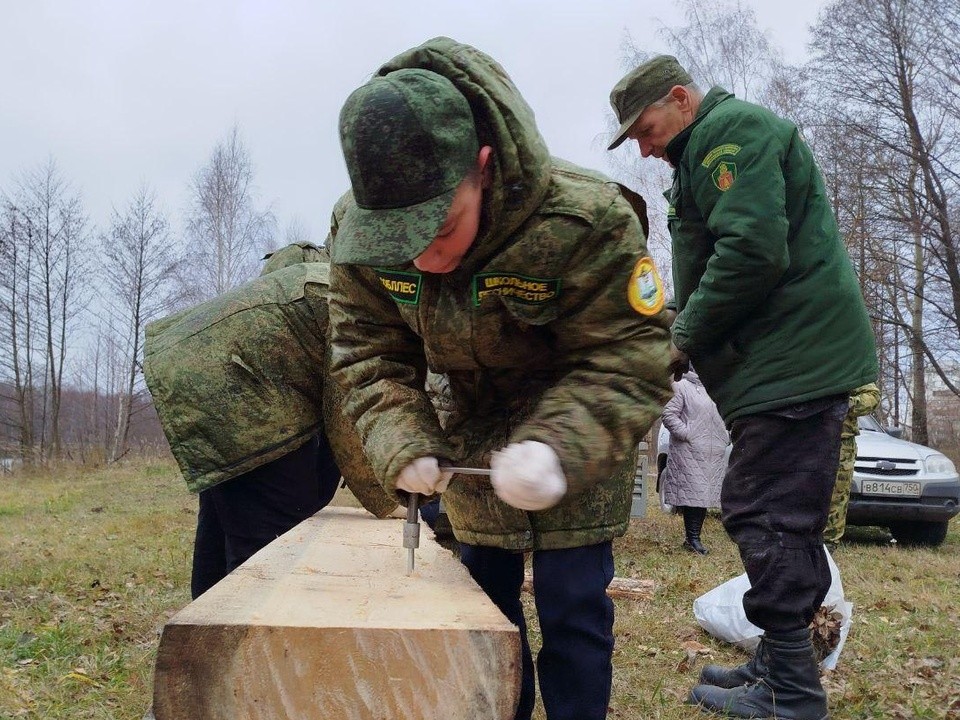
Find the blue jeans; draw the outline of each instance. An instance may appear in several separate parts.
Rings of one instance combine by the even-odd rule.
[[[532,552],[534,596],[542,637],[542,647],[536,659],[541,693],[548,720],[605,720],[611,692],[614,607],[605,590],[614,576],[612,543],[607,541],[596,545],[557,550],[542,550]],[[516,720],[530,720],[535,702],[534,669],[520,595],[524,572],[524,554],[490,547],[461,545],[461,558],[475,580],[510,621],[519,627],[522,647],[522,682]]]

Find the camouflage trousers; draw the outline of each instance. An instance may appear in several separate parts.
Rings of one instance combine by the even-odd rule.
[[[839,542],[845,532],[847,507],[849,503],[856,451],[856,445],[855,436],[844,434],[841,439],[840,452],[840,460],[832,496],[827,523],[823,533],[825,543],[834,544]]]

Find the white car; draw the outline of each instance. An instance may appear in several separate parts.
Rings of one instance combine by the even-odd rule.
[[[953,463],[944,455],[928,447],[903,440],[886,431],[873,416],[859,417],[860,435],[856,438],[857,452],[847,518],[847,525],[879,526],[887,528],[898,542],[907,545],[940,545],[946,537],[949,520],[960,512],[960,478]],[[669,432],[661,425],[658,437],[657,462],[658,485],[669,451]],[[663,503],[661,494],[661,506],[666,510],[671,509]]]
[[[859,418],[860,434],[857,438],[857,451],[847,523],[853,525],[875,525],[887,527],[899,543],[938,546],[946,538],[949,520],[960,512],[960,479],[953,462],[944,455],[928,447],[893,437],[871,415]]]

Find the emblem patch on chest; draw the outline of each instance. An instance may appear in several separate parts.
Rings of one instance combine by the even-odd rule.
[[[664,302],[663,284],[652,257],[643,257],[636,264],[631,275],[627,291],[628,300],[633,309],[642,315],[649,316],[655,315],[663,308]]]
[[[473,279],[473,302],[475,306],[479,306],[483,298],[493,295],[512,298],[521,303],[535,305],[550,302],[560,296],[561,278],[538,278],[525,276],[513,273],[505,273],[489,272],[476,274]]]
[[[402,304],[416,305],[419,301],[419,297],[422,284],[422,277],[421,273],[415,273],[382,269],[374,269],[375,273],[382,286],[395,301]]]

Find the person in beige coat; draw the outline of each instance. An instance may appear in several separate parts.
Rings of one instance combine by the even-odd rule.
[[[729,440],[727,431],[714,403],[708,395],[695,371],[691,367],[674,386],[675,394],[663,410],[662,421],[670,433],[670,450],[662,480],[664,502],[674,507],[683,515],[685,533],[684,548],[700,555],[709,554],[701,541],[701,532],[708,508],[719,507],[722,481],[726,466],[725,453]]]

